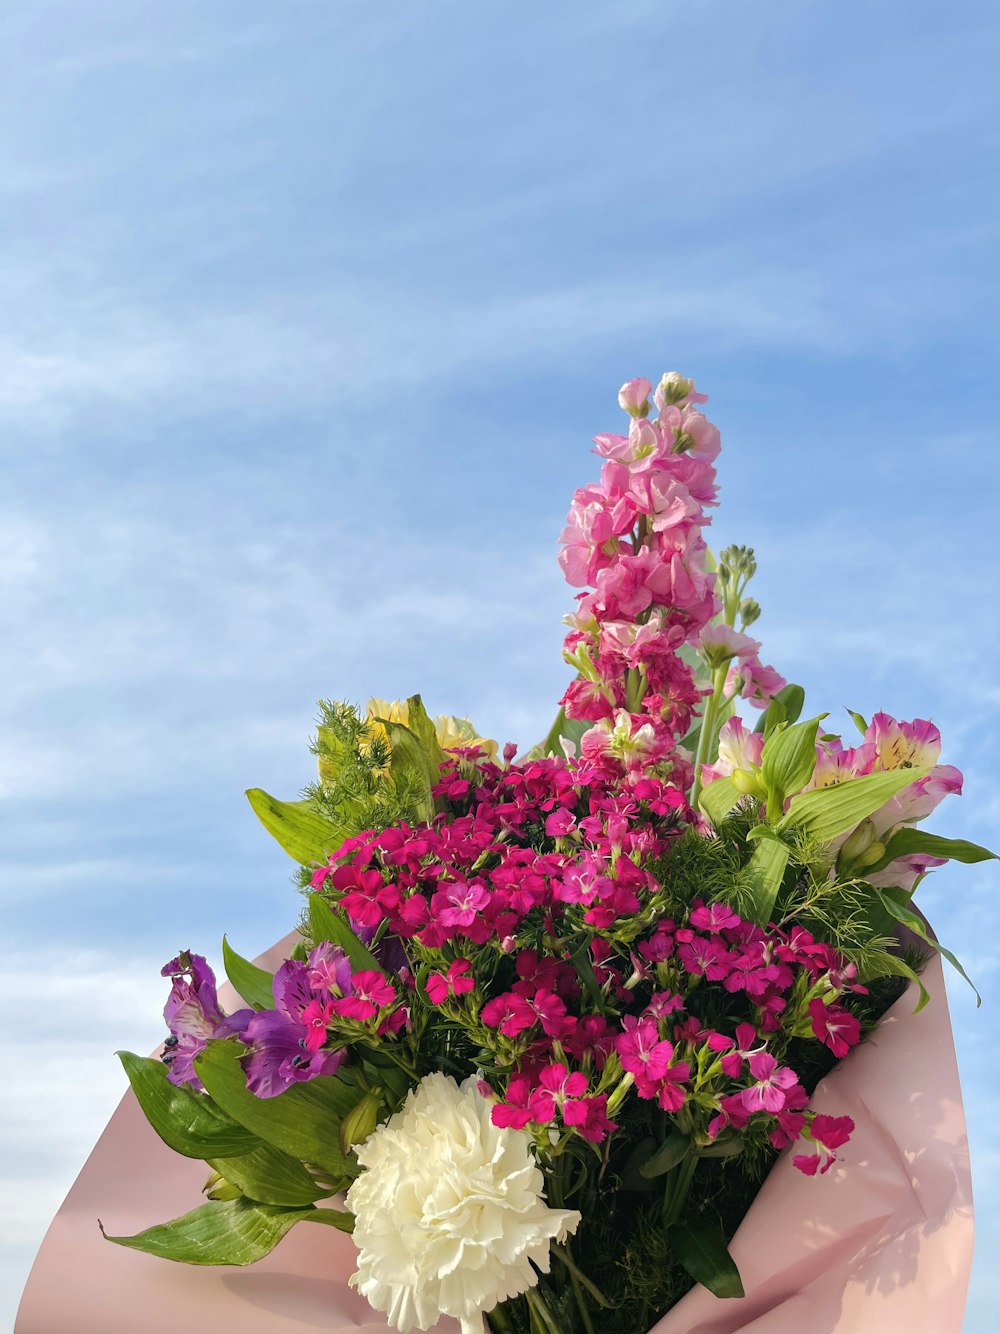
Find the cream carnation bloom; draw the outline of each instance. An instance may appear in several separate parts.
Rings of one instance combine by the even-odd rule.
[[[354,1240],[359,1249],[358,1268],[350,1282],[402,1332],[430,1329],[443,1314],[461,1320],[463,1334],[482,1334],[484,1313],[538,1283],[532,1264],[548,1273],[550,1240],[562,1241],[582,1221],[579,1211],[550,1209],[543,1198],[544,1178],[534,1159],[530,1137],[524,1131],[493,1126],[490,1102],[479,1093],[474,1076],[460,1086],[449,1076],[433,1072],[409,1093],[405,1105],[356,1149],[358,1160],[365,1170],[348,1191],[346,1203],[355,1216]]]

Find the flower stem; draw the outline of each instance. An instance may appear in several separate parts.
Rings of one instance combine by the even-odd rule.
[[[668,1177],[668,1184],[665,1193],[662,1214],[662,1221],[665,1229],[673,1225],[678,1219],[686,1202],[699,1160],[692,1154],[688,1154]]]
[[[708,759],[711,743],[717,723],[719,708],[723,693],[727,672],[726,665],[716,669],[712,678],[713,692],[706,706],[703,716],[694,765],[695,769],[695,777],[691,795],[691,806],[697,807],[698,798],[702,789],[702,768]]]
[[[557,1245],[552,1245],[552,1252],[569,1271],[576,1283],[583,1285],[599,1305],[605,1308],[610,1308],[610,1303],[598,1287],[579,1269],[574,1261],[568,1248]]]
[[[531,1318],[532,1330],[542,1334],[562,1334],[553,1316],[540,1292],[537,1288],[529,1288],[526,1293]]]

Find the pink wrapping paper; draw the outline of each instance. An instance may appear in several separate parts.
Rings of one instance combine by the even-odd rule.
[[[842,1162],[823,1178],[806,1178],[782,1155],[731,1244],[748,1295],[725,1302],[696,1287],[655,1326],[651,1334],[923,1334],[959,1334],[971,1262],[973,1233],[971,1183],[963,1109],[941,966],[935,958],[924,976],[933,1001],[914,1015],[912,987],[888,1012],[878,1030],[820,1083],[812,1104],[824,1113],[852,1115],[857,1128]],[[107,1243],[99,1235],[98,1216],[111,1234],[129,1234],[194,1208],[207,1175],[205,1165],[177,1156],[156,1137],[129,1091],[118,1107],[47,1232],[27,1282],[14,1334],[175,1334],[179,1325],[245,1334],[297,1334],[309,1330],[379,1334],[387,1325],[346,1283],[355,1263],[352,1240],[333,1229],[299,1224],[266,1259],[248,1268],[181,1266]],[[290,935],[257,961],[274,968],[295,939]],[[442,1319],[436,1334],[457,1334],[457,1323]]]

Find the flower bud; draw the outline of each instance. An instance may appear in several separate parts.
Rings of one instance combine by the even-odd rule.
[[[378,1122],[378,1115],[381,1103],[381,1090],[373,1090],[364,1095],[361,1099],[341,1121],[340,1132],[340,1146],[343,1153],[348,1154],[352,1146],[366,1140],[374,1131]]]
[[[242,1194],[238,1187],[227,1181],[220,1173],[213,1171],[205,1185],[203,1192],[209,1200],[216,1201],[234,1200],[240,1198]]]
[[[875,839],[875,829],[871,820],[865,819],[859,824],[842,845],[840,851],[840,860],[844,863],[853,863],[869,851]]]
[[[664,374],[659,383],[657,393],[659,398],[667,405],[678,405],[683,403],[690,397],[694,390],[694,381],[683,376],[675,370]]]
[[[767,789],[759,774],[747,769],[737,769],[730,776],[733,785],[741,794],[755,797],[762,800],[767,798]]]
[[[618,400],[620,407],[634,417],[641,418],[648,416],[649,410],[649,396],[651,389],[650,381],[644,378],[638,378],[626,382],[621,388],[618,395]]]
[[[758,603],[754,599],[748,598],[742,601],[740,607],[740,614],[742,625],[744,629],[754,623],[759,617],[761,613],[761,609]]]

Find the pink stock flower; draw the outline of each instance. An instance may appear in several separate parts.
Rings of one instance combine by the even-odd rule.
[[[697,646],[710,667],[715,668],[734,658],[741,659],[754,658],[762,646],[760,641],[755,640],[724,623],[704,626],[697,641]]]
[[[653,388],[647,378],[638,378],[626,382],[619,391],[618,401],[621,408],[635,417],[643,417],[647,415],[649,410],[649,398]]]
[[[754,655],[731,664],[727,676],[724,688],[725,698],[741,697],[747,700],[753,707],[764,708],[773,697],[787,685],[787,681],[772,667],[761,664],[758,655]]]

